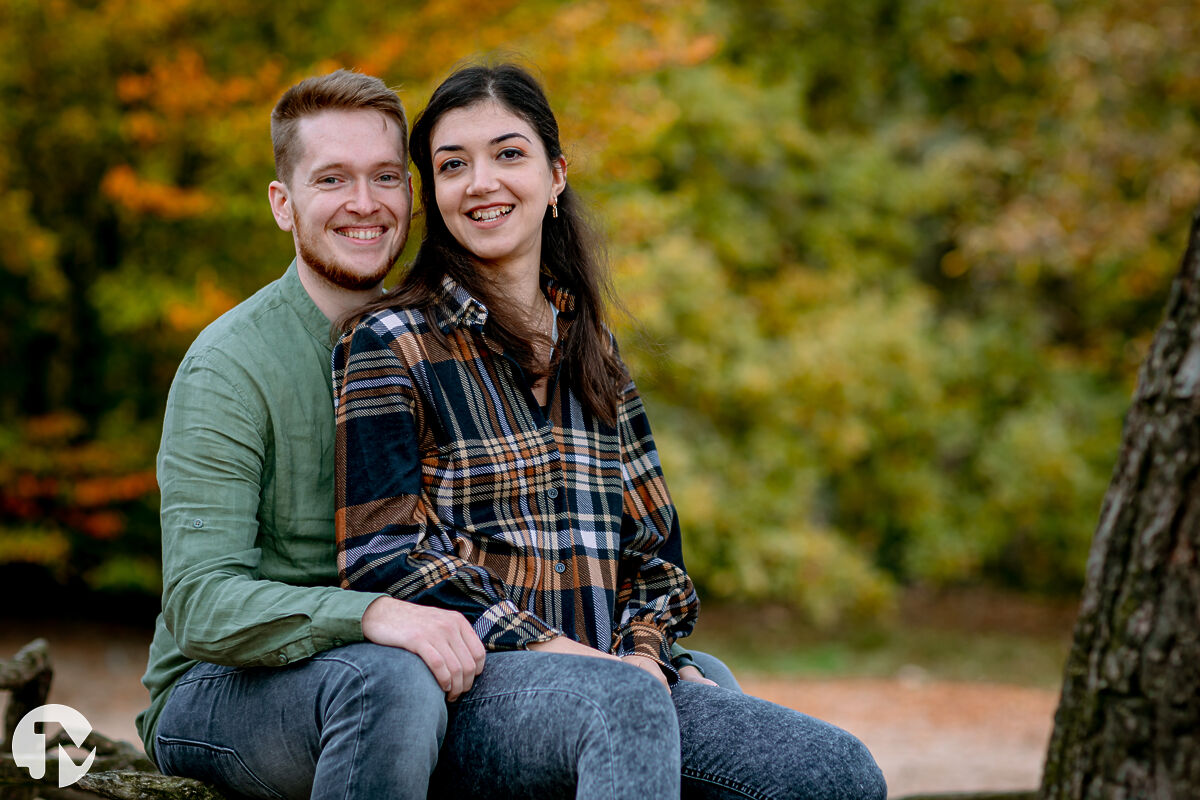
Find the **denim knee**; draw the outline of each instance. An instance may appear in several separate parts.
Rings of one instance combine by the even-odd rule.
[[[327,713],[331,716],[343,711],[353,715],[361,715],[364,726],[363,736],[381,735],[394,740],[397,731],[404,731],[407,740],[422,739],[430,735],[440,746],[447,723],[445,694],[428,668],[418,656],[406,650],[365,642],[343,646],[314,656],[314,661],[322,662],[326,669],[323,691]],[[389,721],[395,722],[399,727],[388,726]]]
[[[658,735],[669,741],[678,741],[678,720],[670,694],[662,684],[644,671],[627,665],[603,663],[603,667],[589,674],[590,680],[586,682],[588,696],[604,713],[605,723],[615,734],[635,738]]]
[[[855,787],[847,797],[864,800],[887,800],[887,785],[882,771],[864,743],[849,733],[845,733],[844,785]]]
[[[753,798],[763,800],[883,800],[886,796],[884,777],[866,747],[853,735],[831,724],[763,700],[716,687],[682,683],[677,686],[674,699],[680,721],[685,798]]]

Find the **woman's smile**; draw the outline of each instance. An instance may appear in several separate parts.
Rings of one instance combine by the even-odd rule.
[[[481,263],[496,267],[511,275],[537,273],[540,267],[542,231],[551,201],[565,188],[565,159],[550,160],[539,137],[527,121],[493,101],[483,101],[445,113],[432,128],[430,139],[436,202],[447,228],[457,241]]]
[[[494,222],[502,219],[508,216],[512,211],[514,206],[510,204],[504,204],[500,205],[484,207],[471,210],[468,215],[473,221],[484,223]]]

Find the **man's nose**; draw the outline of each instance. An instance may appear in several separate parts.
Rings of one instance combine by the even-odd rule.
[[[361,215],[368,215],[375,212],[379,208],[380,203],[376,195],[377,188],[368,180],[355,181],[352,191],[352,196],[348,205],[348,209]]]

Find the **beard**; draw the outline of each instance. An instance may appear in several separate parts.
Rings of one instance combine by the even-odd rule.
[[[366,272],[355,271],[347,268],[338,262],[335,257],[322,255],[308,237],[299,220],[295,218],[293,222],[296,232],[296,240],[300,257],[313,271],[333,285],[349,291],[363,291],[373,288],[383,281],[390,272],[404,245],[404,239],[400,240],[397,247],[375,268]]]

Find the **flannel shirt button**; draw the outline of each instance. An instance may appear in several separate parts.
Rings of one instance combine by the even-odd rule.
[[[286,664],[288,661],[288,656],[284,653],[278,653],[277,659],[280,664]]]
[[[552,487],[547,490],[547,496],[552,499],[555,499],[558,495],[558,489]]]
[[[557,573],[561,574],[566,571],[566,566],[563,562],[558,562],[554,568]]]
[[[339,638],[334,638],[333,643],[334,647],[339,647],[343,646],[344,642]]]
[[[192,526],[197,529],[202,528],[204,524],[203,520],[197,518],[192,521]]]

